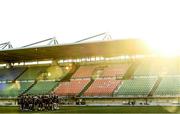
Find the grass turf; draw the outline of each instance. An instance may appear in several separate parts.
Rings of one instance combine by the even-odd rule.
[[[180,113],[180,107],[172,106],[162,106],[164,107],[158,106],[126,106],[63,106],[62,108],[61,106],[59,110],[51,111],[35,111],[38,113],[56,113]],[[19,110],[18,107],[14,107],[6,106],[8,107],[2,106],[0,108],[0,113],[19,113],[23,112]],[[30,113],[32,113],[31,111]]]

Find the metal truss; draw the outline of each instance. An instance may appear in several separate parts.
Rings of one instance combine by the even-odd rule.
[[[6,43],[1,43],[0,45],[0,49],[3,50],[4,49],[8,49],[13,48],[13,47],[10,42],[4,42]]]
[[[89,40],[100,36],[104,36],[102,40],[111,40],[112,39],[111,36],[112,35],[110,35],[106,32],[102,33],[86,38],[85,38],[81,40],[74,42],[77,43],[78,43]]]
[[[38,44],[49,41],[47,45],[55,45],[59,44],[55,37],[51,38],[50,38],[40,41],[30,44],[23,46],[21,47],[28,47]]]

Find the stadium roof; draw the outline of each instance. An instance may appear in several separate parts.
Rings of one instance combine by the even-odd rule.
[[[38,60],[57,59],[64,59],[75,58],[86,57],[99,56],[108,57],[124,55],[146,54],[147,54],[151,53],[150,49],[147,46],[142,40],[134,39],[125,39],[123,40],[115,40],[103,41],[95,42],[81,43],[77,43],[61,45],[47,46],[35,47],[31,47],[21,48],[11,49],[1,50],[0,53],[0,62],[12,62],[29,61]]]

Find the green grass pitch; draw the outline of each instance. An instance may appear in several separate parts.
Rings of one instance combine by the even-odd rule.
[[[42,111],[42,113],[180,113],[180,107],[172,106],[140,106],[63,106],[62,108],[61,106],[59,110],[51,111]],[[19,110],[18,107],[6,106],[1,106],[0,109],[0,113],[26,113]],[[36,111],[37,113],[41,113],[41,111]]]

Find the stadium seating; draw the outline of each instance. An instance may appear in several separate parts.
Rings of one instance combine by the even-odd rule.
[[[80,66],[78,70],[76,71],[72,77],[73,78],[90,78],[91,77],[93,72],[97,66]]]
[[[9,97],[16,97],[21,94],[30,87],[33,83],[34,82],[20,82],[16,81],[15,83],[0,83],[0,97],[6,97],[4,98]]]
[[[66,67],[60,67],[56,65],[57,66],[51,66],[46,69],[45,73],[37,77],[37,80],[59,80],[65,76],[68,72],[65,68]]]
[[[18,79],[19,80],[34,80],[39,77],[43,75],[44,72],[45,74],[47,67],[48,66],[40,66],[38,67],[29,67],[28,70],[23,73]]]
[[[180,65],[177,61],[171,60],[165,59],[167,60],[161,60],[157,59],[159,60],[142,61],[137,68],[134,73],[134,76],[155,76],[168,75],[172,76],[175,75],[180,74]]]
[[[91,80],[89,79],[73,79],[75,80],[71,80],[70,82],[61,82],[57,88],[54,90],[56,91],[54,91],[56,95],[63,96],[75,96],[79,94],[89,82]]]
[[[118,77],[116,76],[120,77],[124,76],[124,75],[127,71],[130,66],[130,64],[121,64],[119,65],[111,65],[105,68],[104,67],[103,75],[102,73],[101,77]]]
[[[159,68],[156,63],[149,61],[142,61],[144,62],[140,63],[136,70],[135,69],[134,76],[152,76],[160,74],[159,73]]]
[[[24,72],[26,68],[24,67],[13,67],[15,68],[4,69],[0,69],[0,80],[2,81],[9,80],[7,81],[12,81],[18,77],[22,72],[23,74],[23,70]]]
[[[115,93],[115,96],[147,96],[153,87],[153,86],[155,83],[157,79],[158,78],[135,78],[131,80],[124,80],[122,84],[119,88],[117,93]]]
[[[54,81],[39,81],[31,88],[30,89],[27,93],[28,94],[37,95],[41,95],[50,93],[53,89],[54,88],[57,86],[58,82]]]
[[[116,88],[120,82],[120,80],[110,79],[96,79],[87,90],[84,94],[84,96],[112,96],[113,92]]]
[[[178,77],[163,77],[159,85],[154,94],[156,96],[179,96],[180,94],[180,76]]]
[[[160,72],[159,70],[159,75],[170,75],[171,76],[180,74],[180,64],[176,61],[165,61],[161,62],[160,66],[159,64]]]

